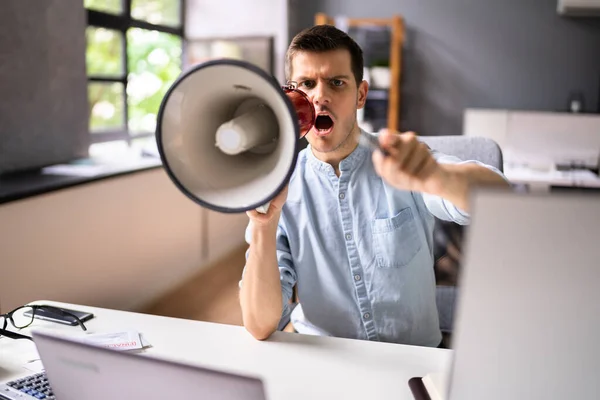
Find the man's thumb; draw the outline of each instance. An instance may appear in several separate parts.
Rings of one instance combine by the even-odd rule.
[[[395,146],[398,141],[400,140],[397,134],[393,133],[386,129],[384,129],[380,131],[379,136],[379,141],[382,147],[387,148]]]

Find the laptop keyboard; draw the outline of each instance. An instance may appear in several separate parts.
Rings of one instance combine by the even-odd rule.
[[[40,373],[6,383],[6,385],[29,395],[37,399],[42,399],[53,400],[55,399],[45,373]]]

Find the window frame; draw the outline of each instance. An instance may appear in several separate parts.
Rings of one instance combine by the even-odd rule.
[[[180,26],[159,25],[132,18],[131,14],[132,0],[121,0],[123,14],[115,14],[86,8],[87,16],[87,27],[105,28],[118,31],[123,44],[122,49],[122,62],[123,68],[121,76],[109,77],[90,74],[86,71],[88,88],[90,83],[121,83],[123,87],[123,102],[124,129],[112,130],[105,130],[101,132],[93,132],[89,127],[89,116],[88,120],[88,129],[92,144],[116,141],[126,141],[129,147],[133,139],[140,139],[155,136],[154,132],[139,133],[132,135],[128,127],[129,111],[127,96],[129,62],[127,55],[128,44],[127,39],[127,31],[131,28],[137,28],[171,34],[181,38],[182,44],[181,66],[183,71],[185,40],[185,22],[186,0],[177,0],[180,4]],[[86,42],[86,53],[87,51],[87,40]]]

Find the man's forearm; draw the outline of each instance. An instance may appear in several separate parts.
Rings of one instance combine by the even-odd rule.
[[[244,326],[257,339],[264,340],[276,330],[282,314],[282,296],[280,279],[276,253],[276,243],[277,223],[266,226],[252,227],[252,237],[249,254],[240,291],[240,299]]]
[[[470,212],[469,201],[469,194],[472,188],[479,186],[490,186],[509,187],[508,182],[501,176],[495,172],[485,167],[475,164],[442,164],[441,167],[445,176],[444,183],[440,189],[440,192],[435,194],[449,201],[457,207],[466,212]]]

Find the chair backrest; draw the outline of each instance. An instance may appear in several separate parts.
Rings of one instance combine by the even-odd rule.
[[[463,234],[463,227],[450,222],[436,220],[434,228],[434,252],[435,262],[434,267],[436,279],[439,283],[436,289],[436,300],[439,316],[440,328],[444,334],[449,334],[453,330],[457,291],[455,283],[458,278],[459,271],[462,260],[461,253]],[[460,136],[422,136],[418,138],[432,149],[448,155],[455,156],[462,160],[475,160],[494,167],[503,172],[503,158],[501,149],[497,143],[491,139],[482,137]],[[451,243],[458,251],[458,260],[448,256],[454,252],[448,250]],[[453,260],[450,264],[447,260]]]
[[[433,149],[445,154],[455,156],[463,160],[476,160],[486,164],[497,168],[503,172],[503,158],[501,149],[497,143],[491,139],[483,137],[459,136],[421,136],[419,139]]]

